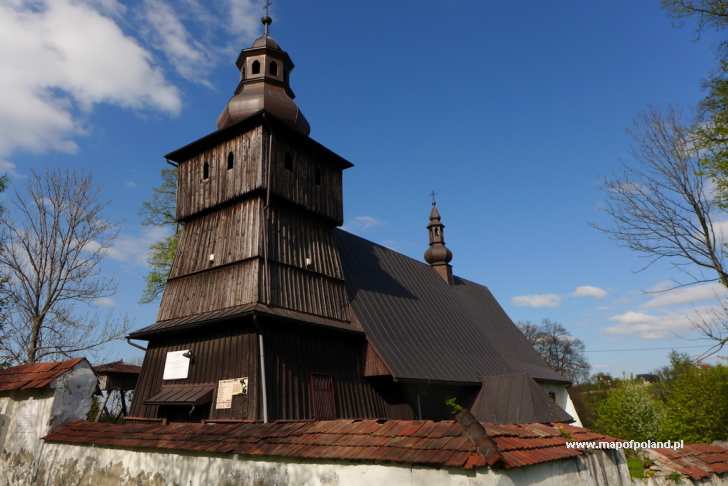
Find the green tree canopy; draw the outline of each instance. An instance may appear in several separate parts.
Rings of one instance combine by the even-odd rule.
[[[722,366],[689,366],[681,371],[669,385],[665,398],[665,407],[663,429],[663,438],[688,442],[709,442],[728,439],[728,367]]]
[[[597,408],[597,417],[594,425],[595,429],[621,439],[643,441],[661,437],[661,425],[663,410],[661,403],[654,399],[647,390],[646,386],[640,383],[626,380],[610,391],[605,400],[600,403]]]
[[[160,296],[166,284],[176,251],[178,236],[177,225],[175,216],[176,208],[177,170],[172,167],[161,170],[162,181],[159,186],[154,189],[151,198],[142,205],[143,224],[149,226],[170,227],[175,229],[170,235],[151,245],[148,260],[150,268],[140,302],[147,303],[152,302]]]

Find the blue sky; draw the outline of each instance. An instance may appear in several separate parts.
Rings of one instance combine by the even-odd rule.
[[[346,229],[420,259],[425,249],[430,190],[437,191],[456,274],[488,285],[514,320],[556,319],[586,344],[595,371],[643,373],[666,363],[667,350],[600,352],[606,350],[696,346],[688,314],[715,303],[715,290],[706,286],[657,296],[644,293],[682,275],[665,265],[638,272],[645,262],[589,226],[602,221],[600,183],[632,160],[627,130],[636,116],[650,106],[678,105],[689,115],[703,94],[700,83],[716,65],[717,36],[708,32],[698,40],[690,24],[678,29],[655,1],[561,2],[302,2],[281,0],[274,2],[272,34],[297,63],[291,78],[297,101],[312,126],[311,136],[355,163],[345,176]],[[249,0],[143,0],[121,4],[114,0],[57,0],[49,3],[14,0],[0,6],[0,53],[5,60],[0,81],[0,171],[9,172],[14,186],[22,186],[28,170],[70,166],[91,171],[109,202],[108,216],[121,225],[121,233],[104,270],[119,282],[119,294],[99,304],[101,311],[128,315],[135,328],[154,322],[157,304],[140,304],[147,247],[161,232],[140,226],[139,208],[158,182],[164,154],[213,130],[216,118],[236,85],[235,56],[259,34],[260,5]],[[122,343],[104,349],[103,358],[138,358],[140,354]]]

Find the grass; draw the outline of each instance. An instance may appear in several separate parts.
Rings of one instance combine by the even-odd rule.
[[[643,462],[639,456],[635,454],[627,454],[627,463],[631,478],[640,479],[645,478],[645,470]]]

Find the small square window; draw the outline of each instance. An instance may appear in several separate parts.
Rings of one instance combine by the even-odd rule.
[[[234,156],[233,152],[229,152],[228,156],[227,157],[227,169],[230,170],[234,168]]]
[[[293,170],[293,158],[291,154],[287,152],[286,151],[284,158],[284,165],[285,169],[292,172]]]
[[[321,170],[320,168],[316,168],[315,171],[315,184],[316,186],[320,186],[322,182],[322,175]]]

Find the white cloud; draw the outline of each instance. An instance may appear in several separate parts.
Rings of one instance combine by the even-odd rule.
[[[702,307],[657,314],[651,314],[635,311],[630,311],[616,315],[609,319],[617,324],[604,329],[605,334],[632,335],[638,336],[643,339],[659,339],[673,336],[677,334],[693,330],[696,323],[715,319],[719,314],[719,306],[706,306]]]
[[[0,176],[5,175],[9,175],[13,176],[17,174],[17,169],[15,164],[11,162],[4,160],[0,159]]]
[[[602,299],[607,296],[607,291],[601,288],[593,286],[587,285],[579,286],[572,292],[572,296],[578,298],[589,298]]]
[[[725,244],[728,243],[728,220],[723,220],[721,221],[713,221],[712,224],[713,230],[717,240],[721,243]]]
[[[229,14],[227,17],[229,21],[228,27],[229,31],[243,37],[248,37],[260,34],[260,20],[262,9],[262,2],[253,0],[227,0],[228,4]]]
[[[0,4],[0,57],[4,61],[0,81],[0,156],[18,149],[35,151],[56,150],[73,152],[76,148],[74,137],[87,131],[81,120],[83,114],[89,112],[97,103],[106,103],[137,110],[153,110],[175,115],[181,110],[181,102],[178,90],[166,80],[162,71],[154,62],[151,54],[132,37],[124,33],[114,17],[125,10],[114,0],[17,0]]]
[[[727,295],[728,291],[725,287],[719,283],[710,283],[668,290],[664,290],[665,287],[659,284],[657,290],[664,292],[654,296],[642,306],[646,308],[656,308],[690,303],[708,300],[716,300]]]
[[[514,305],[525,307],[539,308],[548,307],[557,307],[561,304],[562,298],[559,294],[531,294],[529,295],[514,296],[511,300]]]
[[[150,246],[169,235],[170,233],[168,228],[153,226],[155,227],[145,227],[141,233],[135,235],[127,234],[121,234],[115,239],[110,247],[103,249],[102,253],[108,258],[118,261],[134,263],[141,266],[147,266],[147,258]],[[85,247],[89,251],[97,251],[99,248],[99,244],[95,242],[91,242]]]
[[[98,306],[103,307],[113,307],[117,304],[116,303],[113,298],[107,297],[102,297],[95,299],[94,303]]]
[[[382,224],[381,220],[374,217],[365,215],[366,216],[358,216],[354,218],[355,225],[362,229],[368,229]]]
[[[209,85],[206,74],[213,63],[208,53],[213,52],[191,35],[182,20],[171,6],[163,0],[144,0],[142,16],[146,26],[145,33],[150,40],[150,44],[162,52],[180,75],[186,79],[191,81]]]

